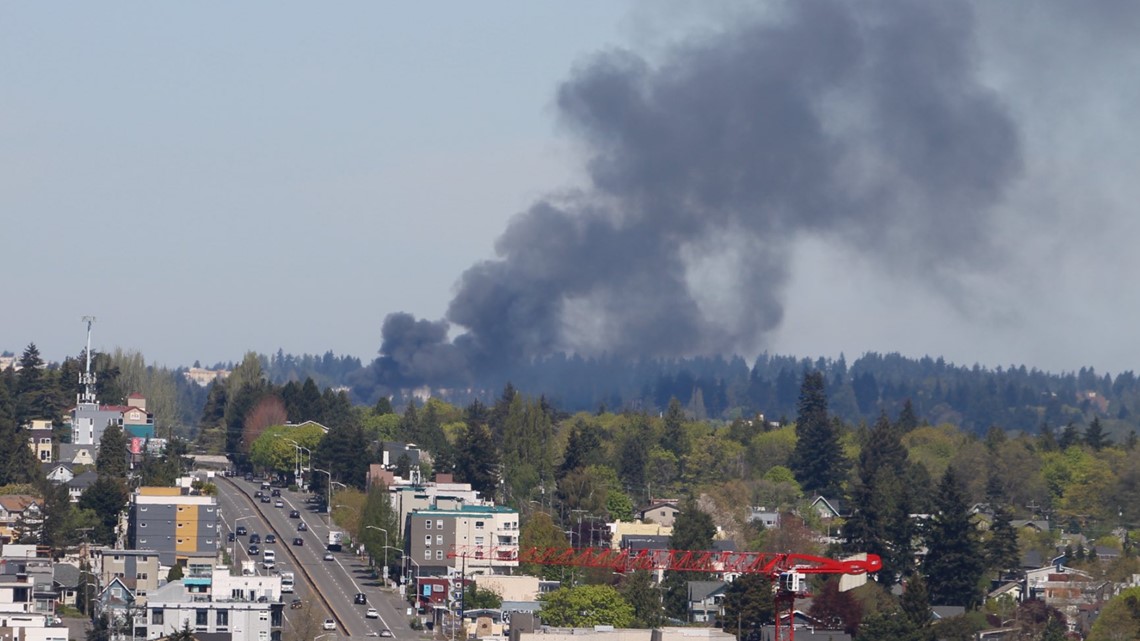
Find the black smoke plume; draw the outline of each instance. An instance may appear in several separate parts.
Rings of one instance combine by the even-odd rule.
[[[677,44],[657,63],[623,50],[600,53],[577,68],[556,93],[559,116],[588,149],[589,190],[542,200],[513,219],[494,247],[499,258],[476,264],[462,274],[445,321],[429,322],[398,313],[386,319],[378,368],[383,383],[402,386],[470,380],[472,371],[503,373],[515,364],[559,352],[645,357],[667,357],[755,350],[780,322],[790,254],[797,240],[813,236],[858,251],[890,271],[907,270],[935,284],[951,281],[958,266],[987,257],[990,211],[1021,167],[1018,133],[1002,102],[976,78],[974,16],[968,3],[801,0],[778,5],[778,14],[741,20],[717,34]],[[449,323],[465,330],[454,342],[447,339]]]

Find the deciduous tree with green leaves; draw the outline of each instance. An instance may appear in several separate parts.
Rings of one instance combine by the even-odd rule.
[[[627,628],[634,622],[634,609],[615,588],[607,585],[583,585],[574,587],[565,587],[542,595],[538,598],[542,603],[540,614],[542,621],[548,625],[559,627],[590,627],[598,625],[609,625],[619,628]]]

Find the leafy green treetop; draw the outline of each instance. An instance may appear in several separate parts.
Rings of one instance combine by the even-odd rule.
[[[562,588],[539,596],[542,605],[540,616],[545,624],[558,627],[589,627],[599,625],[609,625],[619,628],[629,627],[634,621],[634,609],[615,588],[607,585],[583,585],[570,588]]]

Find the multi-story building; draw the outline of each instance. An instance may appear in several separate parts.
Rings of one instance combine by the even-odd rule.
[[[197,633],[226,633],[237,639],[256,641],[280,641],[284,621],[279,576],[231,576],[226,566],[211,568],[192,564],[183,579],[168,583],[150,594],[146,609],[146,639],[151,640],[166,637],[186,627]]]
[[[113,424],[122,427],[128,437],[150,438],[154,436],[154,416],[146,411],[146,399],[138,394],[133,394],[128,397],[127,405],[101,405],[96,402],[86,402],[82,400],[70,411],[72,435],[71,443],[81,445],[98,445],[107,426]]]
[[[517,565],[519,526],[519,513],[511,508],[489,505],[463,505],[450,509],[432,508],[414,511],[409,515],[405,535],[408,557],[418,565],[417,573],[421,575],[442,574],[449,575],[464,571],[467,575],[486,574],[506,574]],[[452,550],[460,550],[461,557],[447,558]]]
[[[177,563],[185,565],[191,559],[211,558],[216,556],[218,548],[218,508],[214,496],[190,494],[186,488],[153,487],[141,487],[132,495],[128,527],[129,548],[157,551],[161,566],[171,566]]]
[[[50,463],[53,459],[52,424],[50,420],[46,419],[34,419],[27,425],[28,442],[37,460],[43,463]]]
[[[114,578],[119,578],[133,593],[136,603],[143,606],[146,602],[149,594],[159,587],[160,579],[166,576],[160,572],[159,553],[155,550],[128,550],[99,547],[92,550],[93,561],[101,578],[101,585],[109,585]]]
[[[406,526],[408,517],[414,511],[434,508],[449,509],[457,509],[465,505],[482,505],[483,501],[476,490],[472,489],[470,484],[453,482],[451,475],[438,474],[435,481],[424,483],[411,483],[400,480],[388,486],[391,499],[391,504],[398,514],[399,523]]]

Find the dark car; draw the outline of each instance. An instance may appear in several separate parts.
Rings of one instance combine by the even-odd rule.
[[[257,490],[256,492],[255,490],[254,497],[256,498],[260,498],[263,496],[263,492],[261,490]]]
[[[298,510],[291,510],[289,513],[289,518],[300,518],[300,514]]]
[[[303,546],[303,539],[300,537],[294,537],[292,543],[295,546]]]
[[[239,525],[236,529],[236,534],[239,536],[245,536],[247,533],[247,528],[244,526]]]
[[[354,597],[354,604],[367,604],[367,598],[364,593],[356,593]]]
[[[267,544],[272,544],[276,543],[276,536],[273,534],[267,534],[265,537],[264,542]]]
[[[267,495],[262,495],[260,498],[260,502],[263,503],[270,503],[271,501],[271,497]]]
[[[227,537],[227,541],[230,542],[234,542],[236,538],[236,537],[235,533],[231,532],[230,532]]]
[[[249,537],[249,543],[254,544],[261,543],[261,539],[260,535],[256,533],[252,533]]]
[[[253,480],[253,475],[250,473],[246,473],[244,476],[244,480],[248,482]]]
[[[293,598],[290,604],[290,609],[298,609],[303,607],[303,600],[299,598]]]
[[[281,490],[279,489],[273,489],[271,492],[271,496],[274,497],[280,497],[281,495]]]
[[[307,531],[307,527],[306,522],[302,521],[300,522],[299,522],[297,527],[297,531]]]
[[[256,544],[250,544],[247,550],[248,554],[253,555],[257,555],[260,551],[260,547]]]

